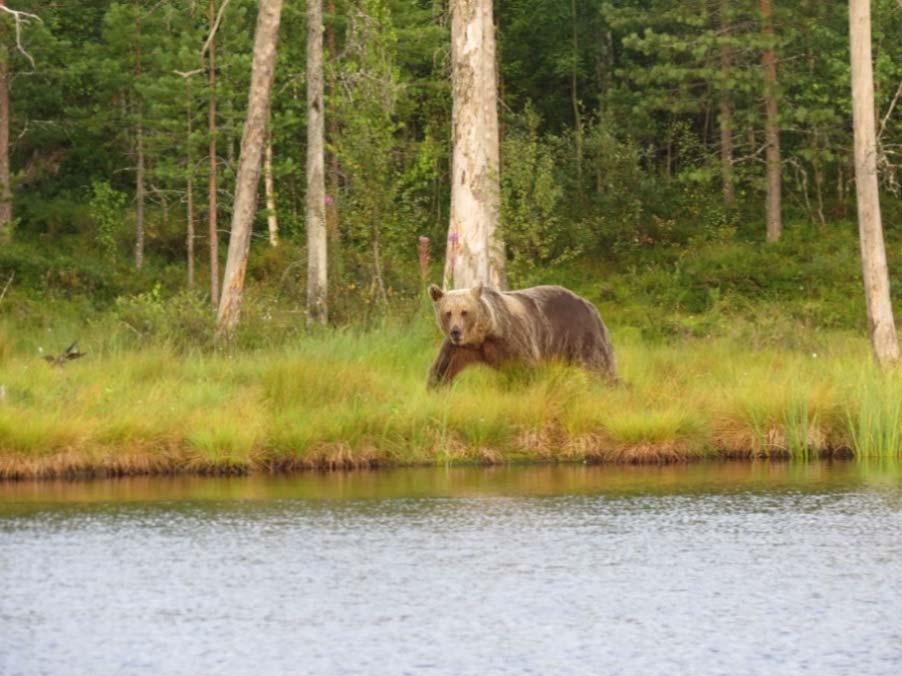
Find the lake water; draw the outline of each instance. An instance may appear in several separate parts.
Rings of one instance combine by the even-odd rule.
[[[530,467],[409,470],[228,479],[182,478],[0,484],[0,674],[536,674],[901,674],[902,670],[902,471],[852,463],[784,464],[725,463],[670,467]]]

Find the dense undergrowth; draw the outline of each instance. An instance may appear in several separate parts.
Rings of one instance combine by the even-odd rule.
[[[413,263],[387,266],[390,293],[387,306],[361,278],[346,277],[334,288],[336,327],[312,332],[304,327],[301,252],[288,247],[254,257],[241,332],[229,347],[212,344],[212,313],[203,294],[179,291],[181,270],[149,267],[140,277],[121,271],[101,278],[92,276],[90,259],[9,247],[0,256],[4,280],[16,272],[0,308],[0,477],[170,472],[235,472],[395,464],[530,461],[664,462],[702,457],[808,457],[835,453],[896,462],[902,453],[902,376],[877,372],[869,358],[854,230],[846,225],[803,236],[790,229],[784,242],[768,248],[728,232],[691,245],[658,246],[653,257],[640,247],[613,259],[577,259],[556,270],[534,270],[515,282],[565,284],[596,301],[611,329],[625,387],[607,388],[577,369],[551,365],[534,373],[470,370],[446,392],[426,393],[425,374],[439,339]],[[39,357],[56,353],[76,338],[88,355],[64,368],[51,368]]]

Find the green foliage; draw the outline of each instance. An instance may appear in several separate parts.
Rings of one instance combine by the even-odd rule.
[[[532,106],[527,106],[523,114],[520,129],[509,129],[501,151],[504,163],[501,175],[502,205],[501,210],[502,236],[508,249],[511,279],[516,279],[524,273],[534,271],[536,267],[559,264],[579,252],[568,240],[568,232],[564,229],[560,205],[563,194],[555,175],[552,149],[539,138],[539,118]]]
[[[800,350],[813,339],[798,326],[865,329],[854,231],[846,11],[843,4],[800,0],[778,4],[776,21],[786,232],[778,246],[762,246],[763,161],[760,55],[765,44],[756,6],[732,2],[513,0],[496,5],[502,127],[502,221],[513,283],[564,282],[588,294],[617,322],[653,341],[726,334]],[[208,348],[209,299],[183,293],[188,181],[193,193],[198,288],[207,288],[208,109],[212,93],[201,48],[210,31],[205,4],[186,0],[51,3],[22,0],[15,7],[41,15],[20,36],[37,66],[10,48],[12,161],[16,226],[13,243],[0,249],[0,282],[15,272],[15,281],[0,313],[28,329],[78,325],[81,312],[102,325],[113,316],[113,340],[128,344],[152,336]],[[389,316],[419,313],[422,294],[416,261],[416,237],[430,236],[434,279],[443,257],[448,219],[451,115],[448,5],[434,0],[337,0],[325,26],[335,45],[326,58],[327,153],[337,159],[335,236],[330,240],[331,314],[337,324],[379,326]],[[282,247],[272,251],[258,234],[253,245],[241,346],[257,348],[303,335],[304,262],[305,4],[285,3],[270,126]],[[231,0],[217,33],[216,142],[220,231],[227,227],[247,94],[257,1]],[[881,126],[880,172],[891,269],[897,263],[901,201],[892,198],[899,185],[897,161],[902,115],[887,115],[902,75],[902,16],[894,0],[873,2],[877,110]],[[147,260],[140,274],[130,268],[138,129],[145,149]],[[731,109],[737,205],[727,207],[721,195],[719,113],[723,99]]]
[[[117,298],[115,303],[114,316],[130,331],[134,333],[139,342],[154,339],[170,344],[173,348],[183,350],[208,348],[212,343],[214,321],[208,304],[199,295],[185,292],[165,299],[160,285],[156,284],[149,292]]]
[[[102,251],[110,260],[115,258],[118,248],[118,236],[123,219],[126,200],[125,194],[112,188],[108,181],[93,180],[92,185],[92,195],[89,205],[89,212],[96,226],[95,240]]]

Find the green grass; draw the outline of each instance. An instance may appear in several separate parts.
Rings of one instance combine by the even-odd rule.
[[[857,456],[865,460],[875,458],[893,461],[902,460],[902,380],[894,373],[884,374],[867,371],[859,376],[853,393],[846,408],[851,444]]]
[[[819,337],[822,353],[764,347],[749,348],[730,336],[649,343],[631,331],[613,332],[625,386],[611,388],[577,369],[551,365],[532,373],[498,373],[477,367],[463,373],[453,388],[427,393],[425,375],[439,338],[426,319],[411,326],[397,325],[370,331],[335,330],[306,336],[289,347],[234,353],[186,353],[164,346],[96,353],[60,369],[51,368],[34,354],[15,352],[3,356],[0,381],[5,393],[0,408],[0,474],[9,477],[82,473],[239,472],[310,467],[524,461],[668,461],[707,457],[807,457],[839,453],[897,459],[902,455],[902,377],[897,373],[883,374],[870,366],[867,341],[839,333]]]
[[[158,271],[133,277],[124,264],[106,274],[85,247],[65,256],[24,243],[2,251],[0,262],[18,272],[0,308],[0,476],[38,476],[83,473],[220,472],[396,464],[527,461],[665,462],[703,457],[781,457],[802,459],[833,453],[895,462],[902,457],[902,374],[880,374],[870,361],[854,225],[844,222],[819,230],[791,223],[782,242],[772,246],[734,236],[623,251],[615,259],[577,260],[556,271],[536,268],[512,284],[562,283],[595,302],[611,329],[625,387],[608,388],[577,369],[549,365],[536,372],[467,370],[451,390],[427,393],[424,379],[439,340],[413,259],[393,261],[391,308],[376,308],[360,284],[333,284],[336,328],[308,332],[303,323],[303,290],[296,282],[300,267],[287,248],[255,253],[239,331],[228,352],[213,344],[213,314],[202,294],[180,292],[181,280]],[[88,356],[61,369],[49,368],[40,356],[57,353],[76,337]],[[897,307],[902,306],[902,286],[894,285]]]

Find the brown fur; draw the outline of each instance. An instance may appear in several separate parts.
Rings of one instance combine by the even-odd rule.
[[[590,302],[560,286],[542,286],[510,292],[501,292],[482,286],[446,292],[432,284],[429,291],[434,304],[437,322],[446,338],[429,373],[428,386],[433,387],[450,382],[467,366],[480,362],[496,369],[515,361],[532,367],[542,361],[553,360],[579,365],[612,381],[618,380],[613,350],[606,327],[596,309]]]

